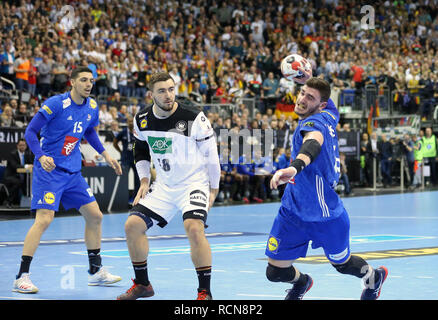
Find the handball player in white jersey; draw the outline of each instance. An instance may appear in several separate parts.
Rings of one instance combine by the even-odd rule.
[[[154,291],[149,280],[147,266],[148,248],[147,230],[156,225],[163,227],[175,216],[182,220],[191,247],[191,258],[198,276],[199,282],[197,300],[212,300],[210,285],[212,260],[210,247],[204,232],[207,214],[215,199],[219,190],[220,166],[214,132],[208,119],[201,110],[180,104],[175,99],[175,82],[167,72],[153,74],[148,85],[154,104],[146,107],[136,114],[134,121],[135,140],[134,153],[137,170],[141,184],[129,216],[125,224],[125,230],[129,252],[135,275],[134,283],[128,291],[118,296],[118,300],[133,300],[154,295]],[[150,172],[151,162],[156,170],[156,179],[150,186]]]

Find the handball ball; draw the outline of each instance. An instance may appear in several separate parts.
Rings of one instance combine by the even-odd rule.
[[[295,78],[299,78],[303,76],[302,72],[298,70],[298,66],[303,68],[307,71],[311,70],[311,65],[309,61],[308,61],[300,55],[296,54],[291,54],[284,58],[281,63],[281,72],[284,77],[289,80],[293,80]]]

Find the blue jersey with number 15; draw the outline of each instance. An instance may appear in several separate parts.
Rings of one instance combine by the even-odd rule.
[[[311,116],[300,121],[293,135],[291,156],[294,160],[298,154],[303,142],[303,136],[306,132],[315,131],[321,132],[324,138],[324,142],[321,147],[321,151],[317,158],[302,171],[291,181],[287,184],[282,200],[282,204],[287,210],[292,215],[298,216],[301,220],[308,221],[322,221],[332,219],[338,217],[344,210],[343,204],[334,189],[339,180],[340,172],[340,165],[338,141],[336,126],[339,120],[339,114],[328,108],[319,113]]]
[[[87,98],[82,105],[77,105],[70,96],[70,92],[51,97],[44,102],[39,112],[48,120],[47,124],[43,127],[40,133],[41,137],[40,144],[44,155],[52,157],[57,167],[65,171],[73,173],[81,170],[81,156],[79,148],[80,143],[85,132],[88,128],[97,126],[99,122],[99,114],[97,104],[95,100],[91,98]],[[38,168],[41,164],[36,160],[35,164]]]

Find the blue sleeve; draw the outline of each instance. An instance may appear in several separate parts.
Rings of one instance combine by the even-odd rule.
[[[38,136],[38,135],[42,128],[48,121],[46,117],[42,113],[38,112],[33,118],[27,127],[24,136],[27,143],[29,147],[34,154],[37,161],[42,155],[44,155],[40,146],[40,142]]]
[[[85,139],[86,139],[91,146],[100,154],[104,151],[105,151],[105,149],[102,144],[96,132],[93,127],[88,127],[84,134]]]
[[[61,97],[58,95],[59,96],[54,96],[47,99],[42,105],[38,113],[40,113],[49,121],[54,118],[61,108],[61,104],[62,106],[63,104]],[[68,104],[68,101],[65,101],[66,105]]]

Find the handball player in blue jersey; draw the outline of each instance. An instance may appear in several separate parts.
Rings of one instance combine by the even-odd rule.
[[[81,155],[79,147],[81,141],[84,137],[96,151],[101,154],[119,176],[122,172],[119,163],[109,155],[102,145],[94,128],[98,125],[99,115],[97,104],[95,100],[89,97],[94,81],[91,70],[85,67],[80,67],[72,71],[71,78],[71,91],[51,97],[44,102],[41,108],[29,124],[25,133],[25,138],[35,157],[33,172],[31,210],[36,212],[35,221],[25,238],[19,272],[13,285],[13,291],[23,293],[35,293],[39,290],[31,281],[29,275],[30,263],[39,244],[41,236],[50,224],[61,203],[65,209],[76,208],[85,219],[85,243],[88,251],[89,263],[88,285],[106,285],[120,281],[120,277],[111,274],[101,266],[100,248],[101,244],[101,226],[102,214],[89,186],[81,174]],[[41,139],[37,138],[40,133]]]
[[[278,213],[271,229],[265,253],[268,257],[266,276],[271,282],[284,282],[293,284],[287,295],[285,300],[300,300],[313,284],[312,278],[308,275],[300,272],[293,264],[296,259],[306,256],[310,240],[313,248],[322,247],[327,258],[334,268],[340,273],[353,275],[363,279],[364,287],[361,297],[364,300],[374,300],[379,297],[382,285],[388,274],[386,267],[372,268],[363,258],[350,254],[349,235],[350,224],[348,215],[339,197],[334,189],[339,180],[340,170],[338,139],[336,131],[339,115],[333,102],[330,98],[330,86],[328,82],[319,78],[312,77],[305,82],[298,95],[295,110],[300,120],[292,138],[291,163],[289,167],[276,171],[270,183],[271,188],[276,189],[280,184],[287,183]]]

